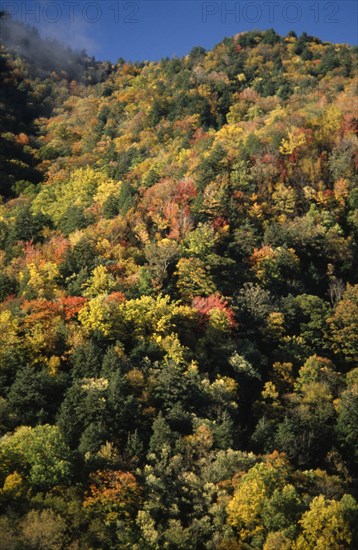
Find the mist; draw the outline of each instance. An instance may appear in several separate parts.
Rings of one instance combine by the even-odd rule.
[[[55,37],[42,37],[38,29],[12,18],[8,14],[4,14],[0,21],[0,33],[1,41],[7,49],[20,56],[28,62],[30,71],[34,77],[46,78],[48,73],[55,72],[70,81],[73,80],[81,81],[88,80],[88,70],[92,67],[90,82],[102,80],[103,64],[97,63],[94,58],[89,56],[84,49],[78,50],[73,49]],[[61,32],[61,28],[51,25],[50,33],[55,34],[60,37],[66,34]],[[76,43],[85,43],[86,40],[79,39],[78,33]]]

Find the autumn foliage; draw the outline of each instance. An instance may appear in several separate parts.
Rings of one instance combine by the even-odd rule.
[[[358,227],[356,90],[357,58],[355,48],[292,32],[283,37],[273,30],[245,32],[224,40],[210,51],[196,46],[186,57],[138,63],[96,61],[82,53],[65,50],[61,64],[51,54],[55,45],[15,20],[2,26],[0,56],[0,453],[0,546],[12,549],[205,549],[322,550],[358,547],[356,488],[358,455],[357,292]],[[8,45],[8,24],[27,37],[14,52]],[[35,61],[30,54],[33,44],[41,54]]]

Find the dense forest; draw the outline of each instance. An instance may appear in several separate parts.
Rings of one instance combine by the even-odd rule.
[[[281,37],[274,30],[249,32],[225,39],[210,51],[197,46],[186,57],[131,64],[120,58],[116,64],[97,61],[38,35],[37,31],[3,18],[0,57],[0,408],[0,548],[5,550],[176,549],[338,550],[358,547],[357,463],[358,459],[358,320],[357,49],[325,42],[306,34]]]

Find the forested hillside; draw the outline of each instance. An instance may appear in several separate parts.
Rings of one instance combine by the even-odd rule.
[[[196,46],[187,57],[140,63],[102,63],[68,50],[62,67],[63,46],[52,44],[62,55],[35,57],[43,41],[35,31],[21,27],[22,41],[16,48],[7,30],[0,52],[0,263],[0,437],[0,548],[5,550],[194,549],[334,550],[357,547],[358,334],[357,235],[358,231],[357,142],[357,51],[352,47],[326,43],[305,34],[282,37],[272,31],[244,33],[225,39],[210,52]]]

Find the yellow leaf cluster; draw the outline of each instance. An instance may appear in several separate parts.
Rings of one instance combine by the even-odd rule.
[[[294,127],[293,129],[288,132],[288,139],[283,138],[279,150],[282,155],[291,155],[295,152],[297,148],[306,144],[306,137],[303,131]]]

